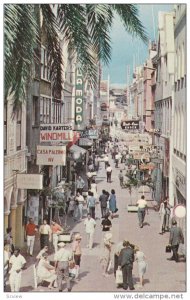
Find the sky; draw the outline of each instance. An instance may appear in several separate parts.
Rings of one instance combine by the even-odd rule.
[[[109,73],[110,79],[110,83],[112,87],[114,83],[118,87],[126,86],[127,80],[127,65],[130,65],[130,74],[132,75],[133,66],[143,64],[148,56],[148,50],[147,46],[138,38],[134,38],[125,31],[125,30],[118,16],[114,22],[113,27],[111,32],[112,50],[112,54],[110,64],[107,66],[103,66],[103,79],[106,80]],[[143,5],[138,4],[139,14],[139,18],[144,26],[150,40],[157,40],[158,36],[158,11],[173,11],[173,4],[141,4]]]

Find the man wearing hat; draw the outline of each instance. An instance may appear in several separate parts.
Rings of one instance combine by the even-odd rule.
[[[59,292],[62,292],[62,283],[63,277],[66,281],[68,293],[69,292],[71,291],[69,273],[69,261],[73,260],[72,259],[72,252],[67,249],[65,249],[65,243],[61,242],[62,243],[58,243],[58,250],[55,254],[54,258],[55,264],[55,268],[57,272],[57,280]]]

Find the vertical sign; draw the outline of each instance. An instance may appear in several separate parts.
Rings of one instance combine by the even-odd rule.
[[[80,69],[81,68],[77,68],[76,73],[76,81],[75,98],[75,124],[80,126],[82,124],[83,120],[83,78],[82,73]]]

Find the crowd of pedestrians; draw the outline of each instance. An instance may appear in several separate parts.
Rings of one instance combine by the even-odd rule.
[[[86,248],[93,251],[94,245],[94,237],[97,226],[97,219],[102,219],[100,223],[102,234],[100,238],[101,254],[99,262],[102,272],[102,277],[109,277],[113,259],[114,275],[118,283],[119,273],[122,278],[122,282],[116,285],[118,287],[122,286],[124,290],[135,290],[132,273],[134,262],[137,262],[139,282],[138,288],[142,288],[144,284],[144,278],[147,268],[146,256],[140,248],[127,240],[121,241],[114,246],[112,229],[114,225],[113,220],[117,213],[117,196],[116,191],[111,187],[108,192],[104,188],[99,196],[98,192],[95,174],[98,170],[101,160],[103,163],[108,183],[112,183],[112,169],[111,165],[118,168],[129,159],[128,149],[125,145],[120,149],[117,142],[113,142],[109,141],[104,148],[104,157],[99,158],[96,154],[89,157],[86,179],[82,174],[77,177],[75,191],[70,191],[66,204],[66,213],[68,217],[75,222],[84,222],[84,230],[73,235],[71,244],[67,244],[59,240],[59,236],[64,232],[64,227],[57,220],[53,219],[49,225],[45,218],[39,228],[34,223],[33,219],[29,217],[29,221],[25,228],[27,251],[27,255],[33,256],[35,240],[37,235],[39,236],[40,250],[35,260],[34,276],[36,281],[36,287],[41,284],[48,281],[48,288],[53,289],[58,288],[59,293],[63,291],[63,281],[66,282],[67,291],[71,292],[71,280],[75,281],[80,280],[80,272],[82,257],[82,249],[81,242],[83,238],[86,242]],[[11,231],[11,228],[7,228],[5,237],[4,258],[4,264],[5,286],[9,280],[11,291],[16,292],[20,290],[22,270],[26,268],[26,260],[20,252],[20,248],[14,247]],[[177,222],[173,219],[171,223],[170,211],[171,209],[167,198],[161,203],[159,212],[160,218],[160,224],[159,233],[162,234],[170,230],[169,244],[171,247],[173,254],[170,260],[180,261],[178,253],[179,244],[185,242],[181,228],[177,226]],[[136,202],[139,227],[143,228],[145,217],[148,212],[148,205],[144,195]],[[124,188],[125,167],[119,171],[118,182],[121,188]],[[53,246],[53,262],[49,260],[51,243]],[[97,204],[100,208],[101,215],[97,214]],[[86,182],[88,193],[84,193]]]

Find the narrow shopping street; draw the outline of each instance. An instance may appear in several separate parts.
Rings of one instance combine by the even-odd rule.
[[[130,201],[130,196],[126,189],[120,189],[118,176],[119,170],[125,166],[120,163],[118,169],[115,168],[113,161],[110,156],[110,160],[113,170],[111,183],[106,183],[106,176],[104,162],[100,162],[100,167],[96,179],[98,186],[98,195],[104,189],[110,192],[112,188],[116,191],[118,214],[112,221],[112,227],[111,231],[113,235],[113,240],[114,244],[126,239],[132,243],[139,246],[146,256],[148,264],[148,268],[145,276],[144,287],[140,289],[137,287],[138,277],[137,262],[134,263],[133,276],[135,287],[135,291],[168,292],[181,292],[185,291],[185,268],[186,266],[184,262],[177,263],[166,260],[172,255],[165,253],[165,247],[168,243],[169,237],[169,232],[159,236],[159,215],[153,208],[154,203],[151,200],[148,201],[149,211],[145,219],[144,227],[140,229],[138,225],[137,212],[127,212],[127,204],[131,203],[135,204],[138,196],[136,191],[132,194],[132,198]],[[94,240],[94,245],[92,250],[85,248],[86,244],[86,237],[84,229],[84,222],[73,222],[70,218],[67,223],[71,226],[72,232],[80,232],[82,236],[82,255],[80,276],[80,280],[72,282],[72,292],[104,292],[123,291],[122,287],[117,289],[113,272],[113,258],[112,261],[112,267],[108,278],[103,277],[99,260],[101,256],[102,250],[101,241],[102,237],[101,226],[101,214],[99,204],[96,205],[96,221],[97,223]],[[36,241],[34,257],[27,256],[27,269],[23,272],[22,279],[22,284],[21,291],[50,291],[46,286],[41,286],[34,290],[33,265],[36,255],[39,250],[39,240]],[[53,253],[48,259],[53,261]],[[150,196],[145,194],[146,198],[150,199]],[[57,292],[56,288],[52,291]],[[64,287],[66,292],[66,284]]]

